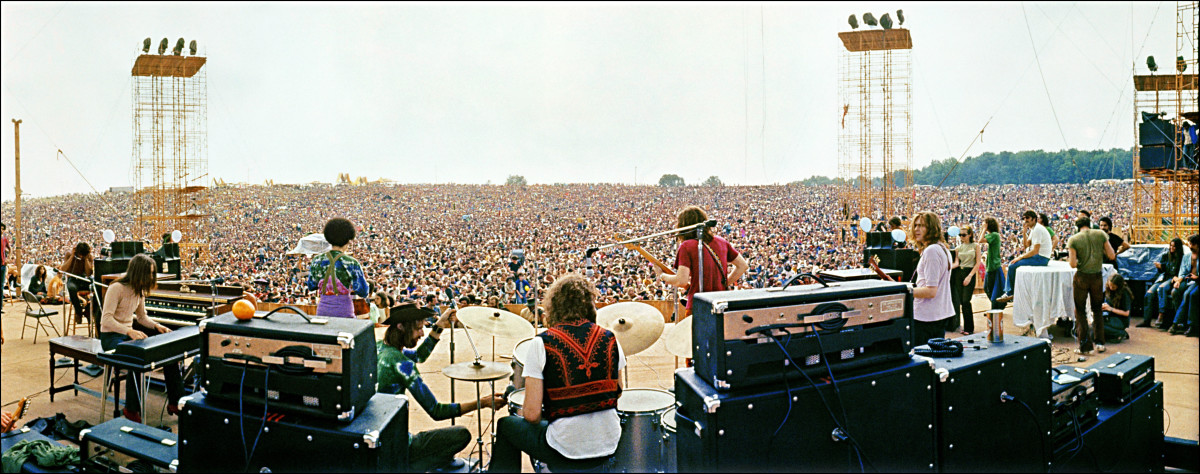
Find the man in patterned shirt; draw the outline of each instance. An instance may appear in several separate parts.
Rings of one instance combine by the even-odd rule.
[[[442,332],[454,322],[454,310],[447,311],[438,319],[428,336],[418,347],[417,343],[424,334],[424,323],[426,318],[437,314],[431,309],[418,307],[413,303],[405,303],[391,308],[388,318],[383,323],[388,327],[382,340],[377,342],[378,362],[378,393],[402,394],[406,389],[411,396],[433,419],[438,421],[458,416],[476,410],[481,406],[500,408],[506,404],[501,393],[485,396],[482,400],[448,404],[439,402],[422,379],[416,365],[427,360],[439,341]],[[453,426],[413,434],[409,440],[409,459],[411,471],[423,472],[448,466],[454,461],[454,456],[470,443],[471,433],[464,426]]]

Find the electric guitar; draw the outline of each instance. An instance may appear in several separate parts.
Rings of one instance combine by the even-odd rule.
[[[30,400],[27,398],[22,398],[19,402],[16,409],[9,415],[9,419],[4,422],[0,427],[0,433],[6,433],[12,430],[18,420],[25,416],[29,410]]]
[[[873,255],[868,261],[870,268],[884,281],[895,281],[878,267],[879,258],[878,255]]]
[[[628,243],[624,244],[625,249],[635,250],[644,258],[667,274],[671,275],[675,275],[674,270],[648,252],[638,243]],[[621,236],[617,236],[618,240]]]

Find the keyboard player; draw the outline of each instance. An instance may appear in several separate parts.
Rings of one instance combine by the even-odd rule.
[[[150,336],[171,332],[168,328],[150,319],[145,310],[145,298],[156,286],[155,262],[150,255],[143,253],[135,256],[130,260],[125,275],[110,286],[105,295],[100,325],[100,339],[103,350],[108,351],[125,341],[143,339]],[[179,412],[178,401],[183,392],[182,377],[178,362],[163,366],[168,396],[167,412],[174,416]],[[123,411],[124,416],[134,422],[141,423],[140,400],[134,375],[130,372],[126,387],[126,407]]]

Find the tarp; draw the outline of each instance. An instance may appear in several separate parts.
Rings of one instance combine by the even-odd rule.
[[[1159,273],[1154,264],[1160,261],[1162,255],[1168,251],[1168,245],[1160,244],[1138,244],[1131,247],[1117,256],[1118,273],[1128,281],[1153,281]]]
[[[297,254],[312,255],[324,253],[328,251],[332,248],[331,244],[327,241],[322,233],[314,233],[306,236],[301,239],[295,248],[287,252],[287,254]]]

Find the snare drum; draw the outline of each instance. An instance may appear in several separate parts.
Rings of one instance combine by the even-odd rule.
[[[521,408],[524,406],[526,392],[524,388],[521,388],[512,392],[507,399],[507,403],[510,415],[519,416]]]
[[[676,437],[676,414],[677,408],[673,405],[662,417],[661,423],[663,434],[663,442],[661,446],[664,472],[671,473],[678,472],[677,464]]]
[[[617,410],[621,420],[622,428],[621,438],[615,456],[615,467],[624,472],[663,472],[666,466],[662,457],[662,420],[666,412],[675,406],[675,396],[669,392],[656,389],[625,389],[618,400]]]
[[[511,364],[513,371],[511,382],[514,387],[518,389],[523,389],[524,385],[523,374],[524,361],[528,360],[528,356],[525,352],[530,348],[533,341],[532,337],[521,340],[517,343],[513,350],[513,355]]]

